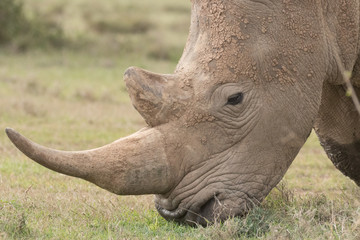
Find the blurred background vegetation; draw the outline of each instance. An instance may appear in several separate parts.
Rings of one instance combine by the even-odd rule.
[[[76,0],[72,1],[66,0],[50,0],[46,1],[30,0],[25,1],[17,0],[0,0],[0,44],[15,52],[28,51],[33,49],[52,50],[70,49],[74,51],[87,51],[98,54],[131,54],[138,53],[149,58],[172,61],[177,61],[182,52],[189,25],[189,16],[190,12],[188,2],[166,0],[154,1],[144,0],[140,4],[135,1],[124,0],[100,2],[96,1]]]
[[[38,16],[34,14],[31,16],[25,12],[23,2],[16,0],[2,0],[0,3],[0,45],[10,47],[16,51],[25,51],[31,48],[45,48],[54,47],[52,48],[63,47],[65,44],[65,39],[62,27],[52,19],[42,15]]]
[[[155,72],[168,73],[173,72],[185,44],[188,32],[190,19],[190,2],[185,1],[167,0],[152,1],[112,0],[100,2],[95,0],[0,0],[0,128],[8,126],[22,127],[26,130],[36,130],[36,124],[40,122],[46,133],[45,124],[48,124],[49,132],[59,131],[60,136],[66,135],[65,130],[77,125],[79,129],[87,121],[98,124],[98,130],[90,131],[84,125],[85,139],[95,142],[117,138],[144,125],[140,116],[133,110],[123,80],[123,74],[128,67],[133,65],[145,68]],[[107,110],[106,114],[98,110],[91,113],[82,109],[98,105],[99,109]],[[107,137],[98,139],[87,136],[91,133]],[[72,137],[69,146],[75,146],[79,139]],[[107,132],[107,127],[119,130]],[[125,126],[118,125],[125,122],[130,123]],[[53,135],[52,141],[57,141]],[[54,107],[59,109],[54,112]],[[132,114],[134,118],[128,116]],[[45,136],[40,134],[40,138]]]

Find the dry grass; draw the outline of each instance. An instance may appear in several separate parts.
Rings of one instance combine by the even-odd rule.
[[[144,126],[144,122],[131,105],[121,78],[127,66],[135,65],[159,72],[172,72],[185,41],[188,21],[188,3],[170,0],[136,2],[131,0],[101,2],[80,0],[72,1],[49,0],[46,5],[42,1],[28,0],[27,9],[36,9],[42,14],[62,23],[67,34],[73,33],[72,38],[86,39],[88,43],[97,43],[97,49],[83,47],[76,51],[68,50],[45,52],[31,51],[24,54],[13,54],[5,48],[0,54],[0,130],[10,125],[40,143],[56,148],[73,150],[96,147],[131,133]],[[360,239],[360,192],[357,186],[335,169],[322,150],[315,136],[311,136],[286,175],[283,184],[274,189],[261,206],[253,210],[244,218],[237,218],[205,228],[190,228],[167,222],[158,215],[153,206],[152,196],[140,196],[118,197],[84,181],[52,172],[30,161],[14,148],[4,134],[0,132],[0,239],[212,239]],[[150,24],[140,31],[124,31],[111,25],[123,20],[118,12],[123,10],[138,12],[147,19],[151,19]],[[151,52],[157,53],[165,45],[164,52],[174,48],[174,52],[167,55],[152,56]],[[99,29],[90,24],[108,24],[99,36]],[[137,14],[129,24],[143,21]],[[84,15],[94,13],[93,19],[85,20]],[[106,18],[101,17],[105,12]]]

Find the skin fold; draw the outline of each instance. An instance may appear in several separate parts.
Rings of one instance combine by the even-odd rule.
[[[197,224],[206,225],[216,220],[221,221],[233,216],[241,216],[254,206],[260,203],[282,178],[314,127],[326,152],[337,168],[360,185],[360,119],[350,98],[345,96],[346,91],[342,71],[353,72],[352,82],[358,96],[360,83],[358,59],[359,27],[359,1],[286,0],[282,1],[262,0],[192,0],[192,10],[190,32],[186,46],[174,74],[163,75],[132,67],[125,72],[124,78],[132,103],[150,126],[146,129],[98,149],[79,152],[62,152],[42,147],[26,139],[11,129],[7,129],[8,136],[20,150],[37,162],[55,171],[82,178],[117,194],[155,194],[155,207],[165,219],[192,225]]]

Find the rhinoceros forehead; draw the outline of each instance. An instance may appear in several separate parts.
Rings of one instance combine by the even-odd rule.
[[[189,38],[187,45],[192,47],[186,51],[192,51],[192,58],[188,58],[179,64],[186,67],[183,67],[194,74],[192,75],[197,75],[194,79],[194,84],[195,92],[203,91],[204,86],[210,87],[216,85],[232,82],[238,82],[242,79],[250,80],[256,83],[258,80],[257,71],[258,57],[265,54],[257,54],[256,44],[253,39],[260,40],[255,36],[251,39],[258,31],[261,34],[260,30],[253,26],[249,27],[250,20],[249,19],[244,11],[238,11],[239,7],[234,8],[233,3],[222,1],[196,1],[194,8],[196,8],[197,27],[193,28],[200,33],[195,34],[197,39]],[[261,49],[268,51],[269,47],[263,46]],[[267,41],[261,41],[263,45]],[[189,65],[189,59],[192,63]]]
[[[291,6],[286,2],[277,3],[277,9],[271,9],[255,1],[232,1],[214,0],[210,1],[194,0],[193,5],[194,12],[192,23],[193,32],[187,44],[186,51],[192,53],[187,53],[185,58],[180,63],[191,67],[190,75],[195,75],[193,84],[195,96],[206,88],[225,83],[247,81],[257,84],[264,81],[269,82],[273,81],[283,84],[293,84],[301,77],[312,76],[316,69],[311,63],[311,59],[322,54],[322,48],[319,44],[319,35],[317,31],[316,24],[312,24],[311,19],[316,19],[315,12],[303,6]],[[305,9],[312,18],[308,19],[301,14]]]

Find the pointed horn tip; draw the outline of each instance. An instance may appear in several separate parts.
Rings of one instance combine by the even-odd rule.
[[[20,134],[13,129],[8,127],[5,129],[5,131],[6,133],[9,138],[13,143],[14,141]]]
[[[30,143],[30,141],[19,133],[13,129],[11,128],[6,128],[5,131],[8,137],[15,146],[20,150],[26,154],[24,151],[26,148]]]

